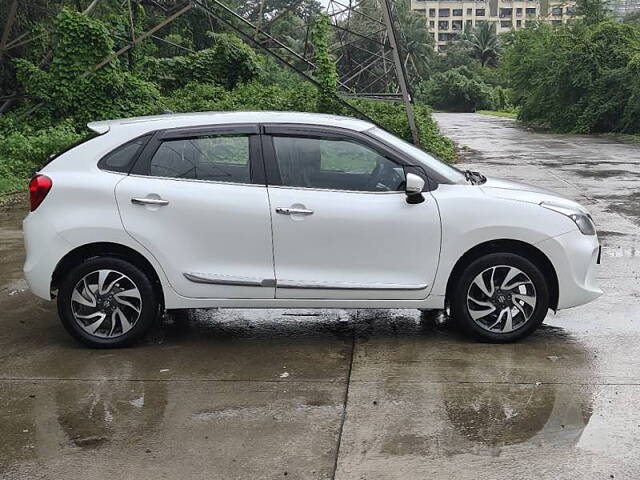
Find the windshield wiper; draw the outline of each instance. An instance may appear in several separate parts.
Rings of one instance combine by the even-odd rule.
[[[465,170],[464,173],[465,179],[470,183],[474,185],[477,185],[482,184],[486,182],[486,177],[478,172],[471,171],[469,170]]]

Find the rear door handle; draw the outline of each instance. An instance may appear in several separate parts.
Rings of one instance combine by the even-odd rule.
[[[298,208],[280,207],[276,207],[275,211],[279,214],[288,215],[311,215],[315,212],[314,211],[310,209]]]
[[[143,205],[165,206],[169,204],[169,201],[167,200],[162,199],[158,198],[131,198],[131,204],[142,205]]]

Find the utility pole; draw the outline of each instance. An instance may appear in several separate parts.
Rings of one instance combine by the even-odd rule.
[[[419,138],[416,125],[412,99],[408,90],[406,79],[406,72],[400,56],[400,52],[398,46],[396,32],[394,24],[389,0],[378,0],[382,10],[383,18],[385,23],[395,65],[397,79],[405,106],[409,126],[412,136],[413,142],[417,147],[419,144]]]

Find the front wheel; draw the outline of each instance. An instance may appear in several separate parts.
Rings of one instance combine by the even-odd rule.
[[[145,273],[133,264],[119,258],[111,257],[96,257],[79,264],[66,275],[60,286],[58,294],[58,312],[64,328],[75,338],[85,344],[97,348],[112,348],[126,346],[141,338],[153,324],[158,314],[158,300],[151,281]]]
[[[464,270],[453,288],[451,301],[452,317],[466,330],[482,340],[497,342],[505,342],[514,341],[528,336],[543,322],[549,307],[549,290],[543,274],[535,264],[520,255],[508,253],[496,253],[483,256],[470,263]]]

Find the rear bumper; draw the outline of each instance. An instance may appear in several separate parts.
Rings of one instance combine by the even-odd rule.
[[[23,269],[24,275],[30,290],[37,296],[47,300],[51,300],[51,283],[54,271],[58,262],[70,249],[70,245],[59,235],[55,231],[53,227],[44,217],[31,213],[23,220],[23,227],[26,257]]]
[[[600,246],[596,235],[584,235],[576,229],[575,230],[546,240],[535,245],[551,260],[558,278],[559,293],[557,309],[561,309],[573,307],[587,303],[599,297],[603,292],[598,286],[596,280],[596,271],[600,255]]]

